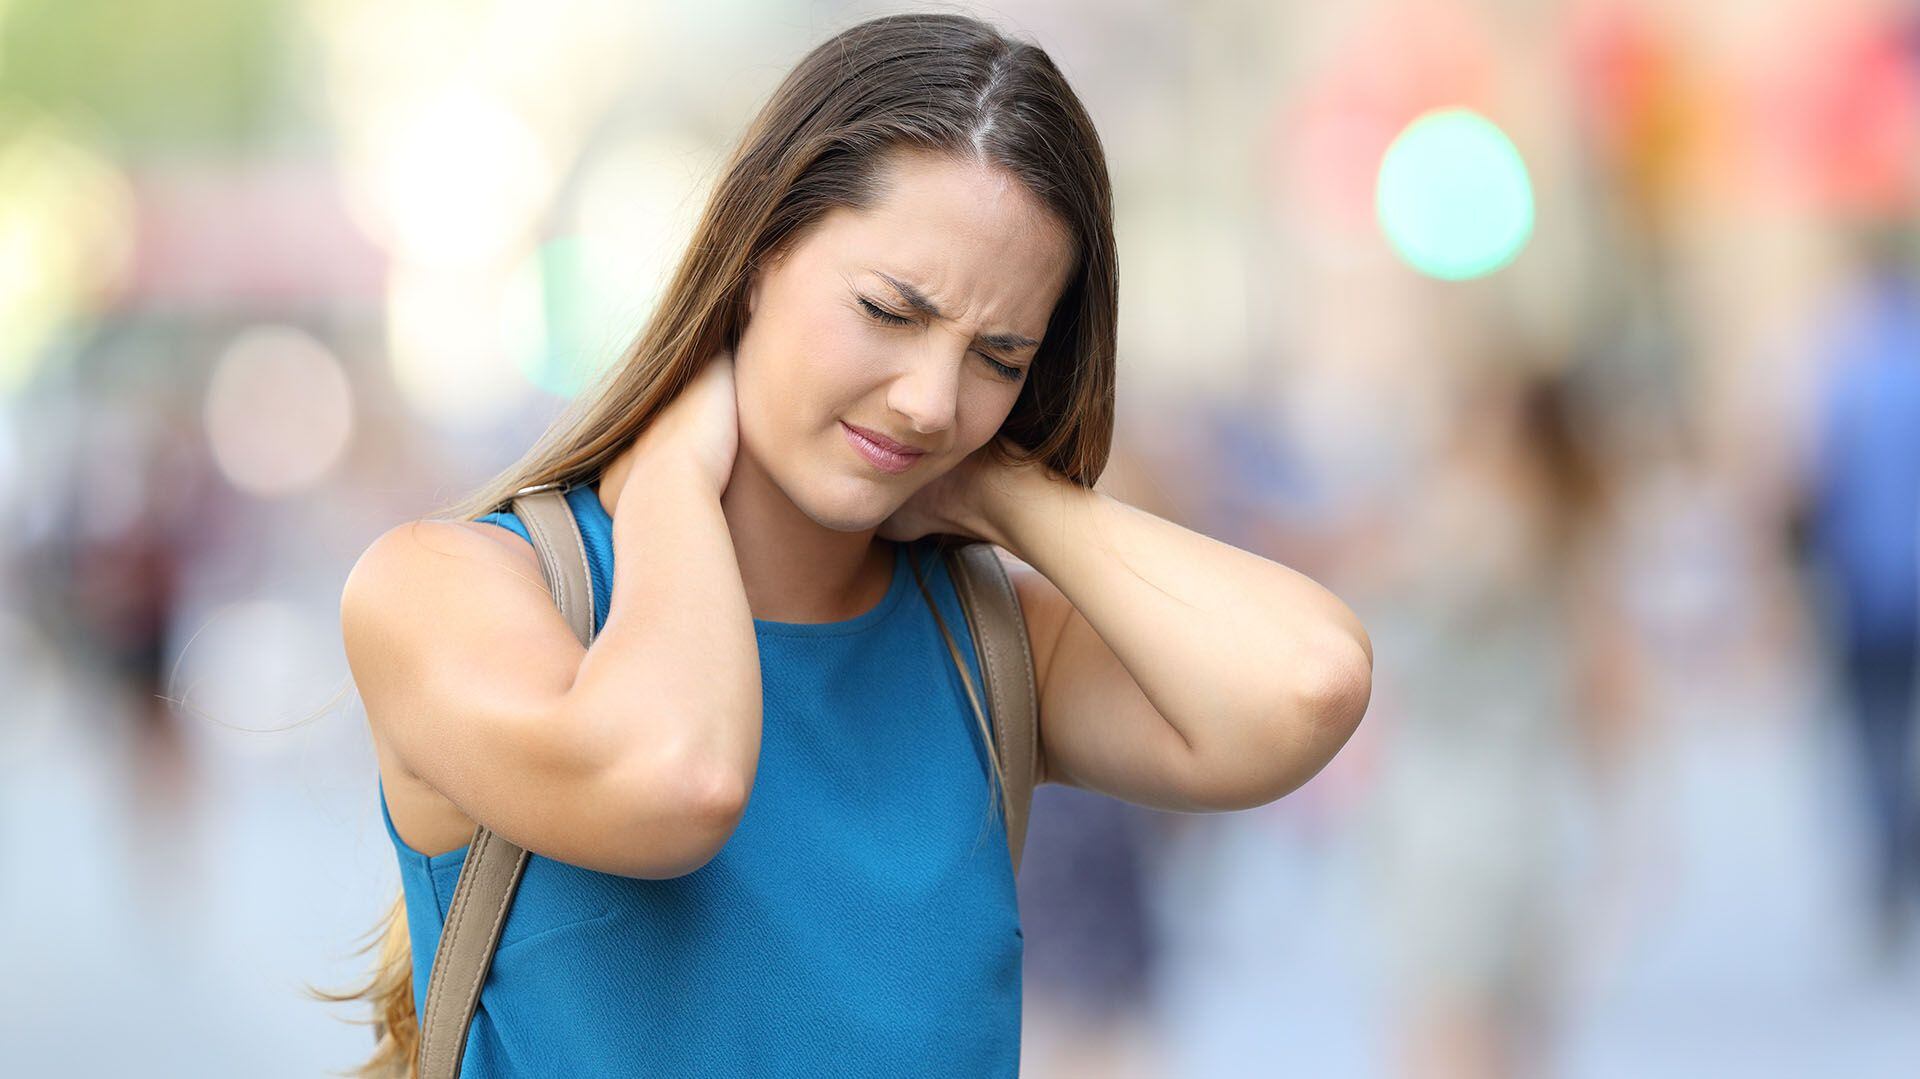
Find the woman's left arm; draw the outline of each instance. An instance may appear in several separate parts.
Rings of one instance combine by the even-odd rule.
[[[1009,566],[1033,638],[1040,705],[1041,779],[1097,791],[1141,805],[1190,812],[1252,808],[1286,795],[1321,770],[1353,734],[1371,698],[1372,645],[1354,613],[1332,593],[1297,571],[1178,525],[1033,466],[998,472],[976,489],[965,526],[1026,564]]]

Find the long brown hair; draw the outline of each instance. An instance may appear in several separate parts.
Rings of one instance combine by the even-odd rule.
[[[1107,466],[1114,420],[1117,260],[1112,230],[1111,191],[1102,147],[1089,115],[1047,53],[969,16],[913,12],[875,18],[850,27],[811,50],[776,88],[727,160],[663,297],[625,353],[579,395],[522,458],[474,492],[430,515],[434,519],[469,520],[507,506],[515,493],[529,486],[591,482],[716,355],[738,344],[752,272],[775,259],[832,208],[866,209],[882,196],[887,155],[894,150],[928,151],[1004,170],[1054,212],[1072,237],[1077,263],[1007,420],[986,450],[1000,464],[1040,463],[1070,482],[1090,488]],[[418,1040],[409,931],[402,899],[396,899],[374,933],[380,954],[370,982],[344,995],[315,991],[323,1000],[371,1000],[379,1039],[374,1056],[352,1075],[414,1075]]]

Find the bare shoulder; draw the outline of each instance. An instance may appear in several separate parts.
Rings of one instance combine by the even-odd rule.
[[[362,601],[405,600],[413,586],[430,586],[464,574],[509,572],[531,575],[531,582],[541,584],[540,567],[532,545],[512,530],[489,523],[460,520],[420,519],[397,524],[376,538],[363,552],[348,575],[343,604],[349,595]]]
[[[357,678],[386,675],[405,680],[419,673],[392,668],[415,655],[419,644],[455,632],[480,639],[470,642],[505,650],[514,649],[513,627],[534,620],[544,623],[553,603],[532,545],[511,530],[484,522],[425,519],[403,522],[380,534],[363,552],[347,575],[340,599],[341,627]]]

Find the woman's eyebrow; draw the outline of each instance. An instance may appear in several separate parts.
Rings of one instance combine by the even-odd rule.
[[[947,317],[921,291],[912,284],[873,268],[873,273],[885,280],[898,292],[907,304],[924,314],[937,318]],[[995,348],[1012,351],[1039,346],[1040,341],[1018,334],[981,334],[979,340]]]

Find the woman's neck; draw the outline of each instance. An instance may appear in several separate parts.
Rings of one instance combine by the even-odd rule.
[[[826,528],[805,515],[742,447],[720,504],[730,532],[745,594],[753,617],[769,621],[803,623],[844,621],[872,609],[883,600],[892,582],[895,549],[890,541],[877,540],[875,528],[847,533]],[[631,458],[623,454],[601,474],[597,494],[612,518],[630,472]]]

